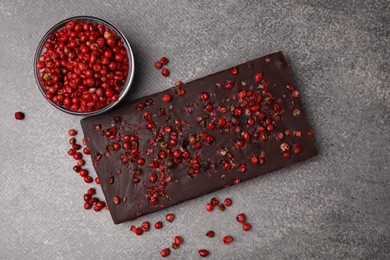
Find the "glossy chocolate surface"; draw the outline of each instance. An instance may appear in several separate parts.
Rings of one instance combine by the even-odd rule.
[[[282,52],[278,52],[239,65],[235,67],[186,83],[182,88],[175,87],[134,101],[102,115],[85,118],[81,122],[88,147],[113,219],[116,224],[174,205],[273,171],[314,156],[318,153],[313,135],[301,103],[288,65]],[[171,97],[171,102],[164,102],[163,98],[168,93]],[[114,196],[119,196],[120,202],[114,203]]]

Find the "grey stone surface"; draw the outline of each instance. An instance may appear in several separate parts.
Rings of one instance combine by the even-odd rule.
[[[159,259],[159,250],[170,245],[174,235],[180,234],[186,239],[185,245],[171,254],[170,259],[198,259],[197,248],[208,248],[211,252],[209,259],[390,259],[390,88],[389,84],[390,36],[390,1],[301,1],[170,1],[30,1],[0,0],[0,6],[0,112],[0,259]],[[76,15],[91,15],[103,18],[119,26],[132,44],[136,60],[136,75],[131,99],[168,88],[177,80],[190,80],[274,51],[283,50],[288,58],[319,143],[320,155],[309,161],[213,194],[219,198],[232,197],[235,205],[222,214],[215,212],[207,214],[204,209],[205,202],[213,195],[200,198],[140,219],[133,223],[113,224],[107,211],[97,214],[82,209],[82,196],[88,187],[71,170],[73,163],[67,155],[67,130],[73,128],[80,129],[79,117],[64,114],[52,108],[40,94],[35,84],[32,69],[34,51],[42,35],[54,24],[61,20]],[[147,220],[154,222],[164,217],[167,212],[174,212],[178,216],[173,224],[167,224],[163,231],[154,231],[137,238],[129,232],[129,226]],[[164,54],[170,58],[171,76],[167,79],[162,77],[152,64]],[[246,212],[254,230],[244,233],[234,219],[238,212]],[[222,245],[221,237],[230,232],[237,240],[229,246]],[[20,122],[13,119],[15,111],[26,111],[26,119]],[[205,240],[204,233],[211,228],[217,232],[217,238]]]

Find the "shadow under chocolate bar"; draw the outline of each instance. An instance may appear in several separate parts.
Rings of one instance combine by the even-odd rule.
[[[279,169],[314,156],[318,153],[311,128],[307,120],[287,62],[282,52],[277,52],[187,83],[180,87],[176,87],[136,100],[102,115],[85,118],[81,122],[87,144],[90,149],[93,163],[101,184],[113,220],[116,224],[145,215]]]

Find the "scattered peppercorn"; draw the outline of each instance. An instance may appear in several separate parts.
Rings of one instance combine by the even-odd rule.
[[[161,72],[164,77],[168,77],[170,74],[170,73],[169,69],[165,68],[163,68]]]
[[[174,221],[175,217],[175,215],[171,213],[166,215],[166,220],[171,223]]]
[[[15,112],[15,119],[18,120],[22,120],[26,117],[25,116],[23,112]]]
[[[162,63],[160,61],[156,61],[158,62],[155,62],[155,68],[160,69],[162,68]]]
[[[245,223],[246,222],[246,218],[245,214],[241,213],[237,215],[236,220],[241,223]]]
[[[230,242],[234,242],[232,241],[234,240],[232,236],[228,235],[230,236],[225,236],[223,239],[223,243],[226,245],[232,243]]]
[[[160,253],[162,257],[166,257],[170,255],[170,249],[168,248],[164,248],[166,249],[163,249]]]
[[[207,257],[209,255],[209,251],[205,249],[200,249],[199,251],[198,249],[198,254],[202,257]]]
[[[207,232],[206,235],[206,236],[211,238],[215,236],[215,232],[211,230]]]
[[[167,65],[169,63],[169,59],[166,57],[162,57],[160,61],[162,63],[160,64]]]

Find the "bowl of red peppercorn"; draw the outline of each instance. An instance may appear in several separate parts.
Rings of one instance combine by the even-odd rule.
[[[48,102],[61,111],[75,115],[95,115],[100,114],[113,108],[125,97],[129,90],[134,76],[134,58],[131,47],[125,36],[117,27],[106,21],[95,17],[85,16],[77,16],[62,21],[53,26],[42,38],[35,53],[34,66],[35,79],[41,92]]]

